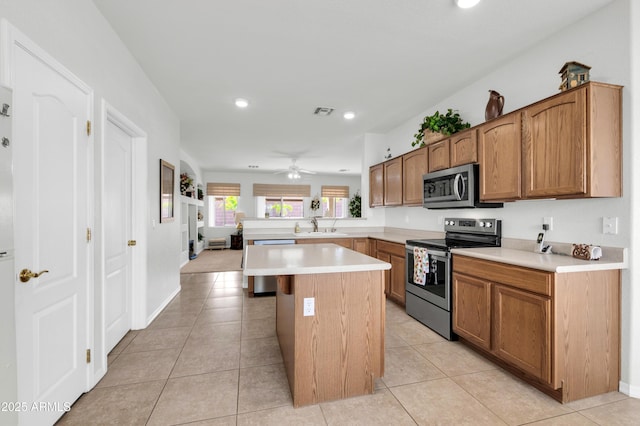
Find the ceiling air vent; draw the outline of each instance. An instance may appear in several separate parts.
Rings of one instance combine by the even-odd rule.
[[[334,110],[334,108],[328,107],[316,107],[314,111],[314,115],[323,116],[329,116]]]

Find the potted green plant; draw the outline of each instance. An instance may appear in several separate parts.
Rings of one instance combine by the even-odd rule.
[[[349,206],[349,211],[351,216],[355,218],[360,218],[361,216],[361,197],[358,191],[352,198],[350,199]]]
[[[437,111],[432,115],[424,117],[419,130],[414,136],[415,140],[411,144],[413,147],[418,146],[422,147],[426,145],[425,140],[425,133],[433,132],[441,135],[442,136],[448,136],[470,127],[469,123],[463,121],[458,112],[448,108],[446,114],[442,114]]]

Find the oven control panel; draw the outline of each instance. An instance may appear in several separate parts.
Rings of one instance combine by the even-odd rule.
[[[501,220],[495,219],[480,219],[458,218],[445,218],[444,225],[445,232],[458,232],[493,235],[501,235]]]

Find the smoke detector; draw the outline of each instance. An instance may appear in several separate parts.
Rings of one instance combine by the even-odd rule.
[[[314,115],[323,116],[329,116],[334,110],[334,108],[328,107],[316,107],[314,111]]]

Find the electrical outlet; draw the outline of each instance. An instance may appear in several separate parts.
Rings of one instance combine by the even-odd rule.
[[[303,303],[303,316],[314,316],[315,312],[315,298],[304,298]]]
[[[603,234],[618,234],[618,218],[616,217],[603,217],[603,222],[602,224],[603,228],[602,230]]]
[[[547,231],[549,231],[553,230],[553,217],[543,217],[543,225],[547,225],[548,227]]]

